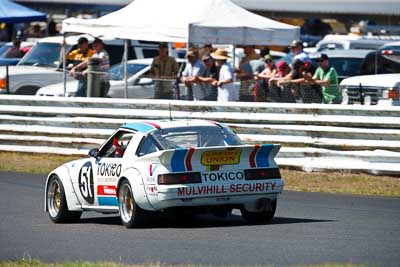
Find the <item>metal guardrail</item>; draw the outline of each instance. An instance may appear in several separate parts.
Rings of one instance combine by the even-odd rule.
[[[97,146],[124,122],[140,120],[161,119],[190,119],[194,118],[221,121],[235,129],[241,138],[250,144],[259,143],[280,143],[282,148],[277,157],[278,164],[309,171],[322,170],[358,171],[376,174],[400,175],[400,107],[326,105],[320,104],[254,103],[231,102],[227,103],[197,101],[135,100],[95,98],[65,98],[4,95],[0,97],[0,151],[19,151],[23,152],[85,155],[89,149]]]

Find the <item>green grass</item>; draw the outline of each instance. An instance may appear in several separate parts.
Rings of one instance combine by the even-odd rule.
[[[116,263],[104,262],[99,263],[91,262],[76,262],[54,263],[45,263],[35,260],[18,260],[16,261],[0,262],[0,267],[213,267],[213,265],[175,265],[153,264],[143,264],[129,265]],[[367,265],[342,264],[323,264],[319,265],[303,265],[297,267],[361,267]],[[238,267],[240,266],[235,266],[217,266],[220,267]],[[258,265],[256,267],[264,267]]]
[[[356,174],[336,172],[317,172],[311,173],[285,169],[280,170],[285,183],[285,190],[312,192],[322,192],[346,194],[383,196],[396,197],[400,197],[400,179],[394,177],[380,176],[376,176],[364,174]],[[0,171],[7,171],[22,172],[42,174],[46,174],[63,163],[79,158],[78,156],[63,156],[47,154],[34,154],[11,152],[0,152]]]

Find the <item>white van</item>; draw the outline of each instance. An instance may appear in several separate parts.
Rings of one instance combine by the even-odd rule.
[[[386,43],[399,40],[399,36],[367,36],[345,35],[334,35],[326,35],[322,40],[317,43],[316,48],[317,51],[329,50],[338,49],[366,49],[375,50]]]
[[[25,56],[20,61],[17,66],[8,66],[8,78],[7,80],[5,67],[0,67],[0,94],[15,94],[34,95],[38,89],[45,86],[63,81],[62,63],[60,60],[62,36],[48,37],[39,40]],[[153,57],[158,55],[158,42],[153,42],[128,41],[128,58],[132,59],[148,57]],[[124,41],[119,39],[103,39],[105,47],[110,56],[110,64],[120,63],[122,59],[124,48]],[[68,36],[66,39],[66,53],[76,48],[77,41],[80,37],[85,36],[91,43],[95,38],[85,35],[78,35],[76,36]],[[73,79],[68,76],[67,79]]]
[[[400,100],[399,96],[400,90],[400,73],[393,74],[389,74],[367,75],[351,77],[343,80],[340,84],[343,99],[341,104],[350,104],[373,105],[383,105],[400,106]]]

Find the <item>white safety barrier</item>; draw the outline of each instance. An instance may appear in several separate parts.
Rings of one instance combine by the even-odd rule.
[[[235,130],[243,140],[250,144],[259,143],[278,143],[283,146],[277,157],[278,164],[309,171],[318,170],[340,170],[395,175],[400,175],[400,107],[356,106],[312,104],[262,103],[248,103],[230,102],[230,103],[181,101],[90,98],[64,98],[6,95],[0,95],[0,150],[39,153],[48,153],[74,155],[85,155],[90,148],[96,147],[117,128],[123,123],[140,120],[163,119],[207,119],[225,123]]]

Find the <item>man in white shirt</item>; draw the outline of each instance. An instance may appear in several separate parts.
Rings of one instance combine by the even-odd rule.
[[[198,57],[198,51],[189,50],[186,55],[188,62],[182,74],[182,81],[185,85],[188,91],[187,95],[189,100],[203,100],[211,94],[207,89],[209,88],[205,84],[197,82],[197,77],[201,77],[205,75],[206,69],[204,64]]]
[[[234,82],[234,71],[232,67],[226,62],[229,57],[227,51],[223,49],[218,49],[213,53],[211,53],[211,57],[216,60],[217,67],[220,67],[219,80],[214,82],[214,86],[218,86],[218,94],[217,101],[221,102],[236,101],[238,100],[238,95],[235,91]]]

